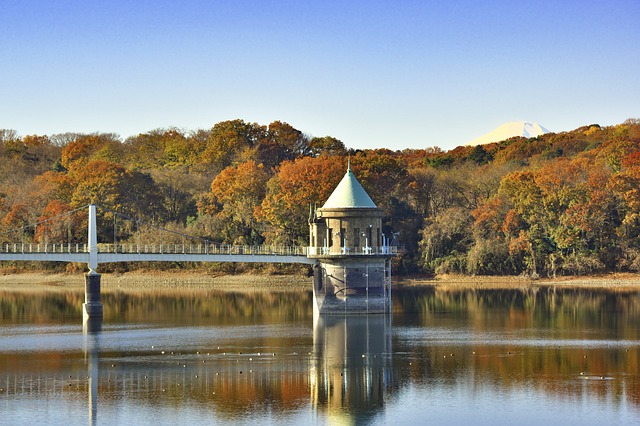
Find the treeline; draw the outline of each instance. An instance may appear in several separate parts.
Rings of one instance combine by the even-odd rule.
[[[219,122],[210,129],[187,132],[176,129],[160,129],[123,140],[113,133],[20,136],[10,130],[0,130],[0,243],[59,241],[65,243],[86,242],[86,212],[80,211],[62,220],[39,223],[92,202],[135,219],[115,225],[109,213],[100,216],[100,241],[153,242],[159,234],[139,223],[151,224],[225,244],[308,244],[309,205],[322,205],[345,173],[347,155],[351,156],[351,168],[374,201],[385,211],[384,234],[395,235],[407,251],[396,263],[397,273],[525,274],[529,276],[575,275],[609,271],[639,271],[640,263],[640,119],[630,119],[616,126],[588,125],[572,131],[531,138],[518,137],[482,146],[462,146],[448,152],[435,148],[398,150],[349,150],[342,141],[329,136],[312,138],[282,121],[267,126],[238,120]]]

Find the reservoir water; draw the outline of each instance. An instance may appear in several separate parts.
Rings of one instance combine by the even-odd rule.
[[[431,287],[394,288],[393,315],[313,317],[310,291],[268,292],[170,291],[104,292],[104,321],[82,324],[82,292],[0,292],[0,424],[112,425],[117,424],[285,424],[472,424],[477,425],[640,424],[640,292],[634,291],[543,287],[511,290],[437,290]]]

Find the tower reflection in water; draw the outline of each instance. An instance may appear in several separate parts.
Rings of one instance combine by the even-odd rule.
[[[197,370],[186,373],[181,360],[178,371],[173,378],[164,361],[158,370],[147,364],[144,374],[150,378],[150,382],[139,384],[140,374],[135,374],[127,381],[125,373],[117,388],[128,389],[130,398],[143,398],[155,395],[165,388],[188,390],[187,394],[177,393],[170,396],[180,399],[188,397],[198,401],[207,401],[206,410],[214,409],[223,419],[229,416],[253,416],[245,411],[254,404],[256,395],[277,395],[278,384],[299,382],[294,377],[307,380],[299,380],[306,388],[299,396],[309,391],[311,407],[316,416],[341,423],[369,423],[384,412],[385,400],[396,386],[392,365],[392,348],[391,317],[387,315],[352,315],[348,316],[318,316],[314,318],[313,331],[313,349],[310,357],[301,365],[292,364],[292,360],[285,357],[272,357],[262,363],[248,362],[243,355],[231,354],[231,365],[225,360],[230,356],[217,354],[218,362],[207,356],[207,363],[197,362]],[[109,344],[102,332],[102,321],[84,322],[84,341],[83,347],[87,376],[88,419],[91,426],[98,423],[98,398],[100,379],[100,354]],[[277,412],[288,404],[272,402],[272,408]],[[241,374],[251,369],[255,369],[252,374]],[[189,375],[193,379],[188,385],[186,379]]]
[[[100,342],[99,341],[102,328],[102,318],[86,318],[83,323],[83,331],[84,337],[83,348],[87,367],[88,389],[89,424],[94,426],[97,422],[98,396]]]
[[[310,367],[310,379],[311,401],[317,413],[326,415],[330,419],[349,423],[353,422],[358,423],[365,422],[381,412],[384,406],[385,396],[389,388],[393,387],[392,358],[391,319],[389,315],[350,315],[345,316],[314,316],[314,351]]]

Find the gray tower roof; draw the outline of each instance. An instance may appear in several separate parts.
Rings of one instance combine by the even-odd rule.
[[[322,208],[325,209],[329,208],[333,209],[346,208],[378,208],[358,181],[349,167],[345,175],[325,203]]]

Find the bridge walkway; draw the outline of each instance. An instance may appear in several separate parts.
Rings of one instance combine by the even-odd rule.
[[[235,262],[258,263],[289,263],[314,264],[316,261],[307,257],[308,247],[294,246],[280,246],[262,245],[258,246],[242,245],[198,244],[97,244],[93,252],[89,244],[3,244],[0,248],[0,261],[37,261],[72,262],[89,263],[90,255],[95,253],[97,263],[132,262]]]

